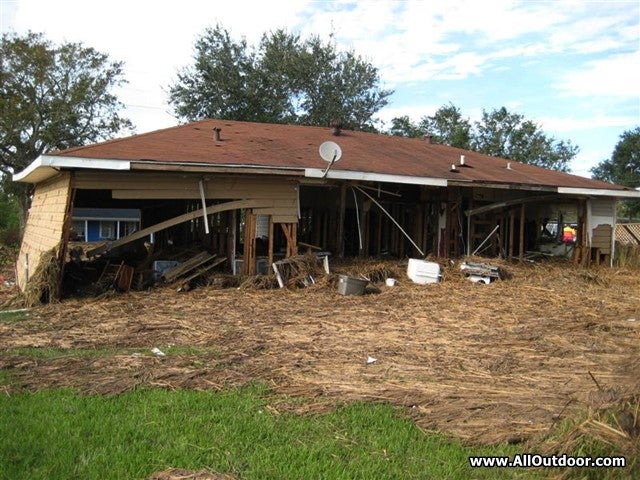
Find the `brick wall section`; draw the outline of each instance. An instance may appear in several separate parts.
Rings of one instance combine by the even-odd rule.
[[[26,260],[28,254],[28,275],[30,279],[38,265],[41,254],[61,244],[64,222],[69,200],[70,192],[71,174],[67,172],[59,175],[47,181],[37,185],[33,197],[17,262],[17,282],[23,292],[26,287],[27,274],[26,269]]]

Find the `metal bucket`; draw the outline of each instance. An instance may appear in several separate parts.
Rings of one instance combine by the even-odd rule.
[[[368,284],[368,280],[363,279],[354,277],[350,277],[346,275],[340,275],[338,282],[338,292],[343,295],[363,295],[367,284]]]

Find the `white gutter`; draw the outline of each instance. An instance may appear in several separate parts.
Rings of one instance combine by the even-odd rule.
[[[623,198],[640,198],[640,191],[628,190],[593,189],[585,188],[561,187],[557,188],[558,193],[563,194],[597,196],[601,196]]]
[[[67,157],[59,156],[41,155],[22,171],[13,175],[13,181],[29,183],[38,183],[53,176],[62,168],[96,169],[105,170],[130,170],[131,161],[104,159],[97,159],[78,157]]]
[[[357,171],[335,170],[330,170],[324,178],[324,169],[307,168],[305,171],[305,177],[312,178],[323,178],[343,180],[351,180],[372,181],[390,183],[410,184],[425,185],[443,187],[447,187],[447,180],[428,177],[423,177],[400,175],[381,174]]]

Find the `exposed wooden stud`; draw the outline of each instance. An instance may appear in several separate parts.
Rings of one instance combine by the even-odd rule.
[[[508,252],[508,258],[511,259],[513,258],[514,250],[514,241],[515,219],[515,214],[513,209],[510,209],[509,214],[509,229]]]
[[[346,203],[346,196],[347,186],[344,182],[340,188],[340,192],[338,208],[338,218],[336,236],[336,246],[337,254],[338,258],[343,258],[345,253],[344,230],[345,215]]]
[[[519,261],[523,263],[524,257],[524,244],[525,222],[525,204],[523,203],[521,204],[520,213],[519,238]]]
[[[273,217],[269,215],[268,244],[268,263],[269,265],[273,264],[274,254],[274,226]]]
[[[235,259],[236,255],[237,233],[237,225],[238,221],[237,210],[232,210],[229,212],[228,219],[229,224],[228,226],[227,251],[230,262],[231,270],[235,275]]]
[[[255,275],[256,271],[256,258],[255,254],[256,240],[256,216],[249,208],[245,212],[244,244],[243,253],[243,273],[247,275]]]

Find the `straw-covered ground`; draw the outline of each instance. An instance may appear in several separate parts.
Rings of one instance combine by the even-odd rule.
[[[274,393],[270,406],[273,411],[317,412],[354,400],[385,401],[404,407],[421,428],[441,430],[474,443],[516,442],[543,434],[561,419],[586,407],[595,407],[640,395],[640,269],[579,268],[567,263],[508,264],[497,261],[512,277],[487,285],[468,282],[456,265],[447,264],[441,284],[413,285],[404,275],[406,262],[335,264],[336,272],[394,274],[400,280],[394,288],[379,284],[378,293],[344,297],[337,292],[333,276],[307,288],[266,290],[204,287],[180,293],[169,287],[102,298],[70,300],[31,309],[25,320],[0,322],[0,366],[16,380],[4,390],[72,387],[86,393],[115,394],[141,386],[172,388],[217,389],[258,381],[269,383]],[[162,358],[149,352],[154,346],[168,354]]]

